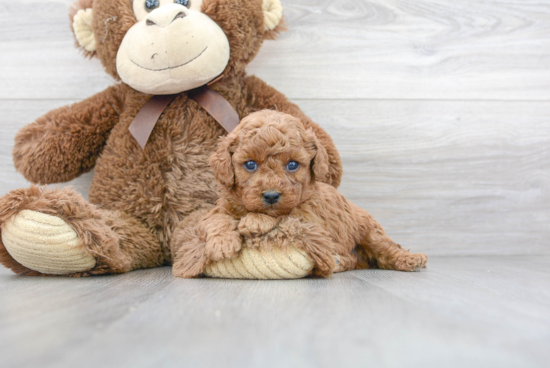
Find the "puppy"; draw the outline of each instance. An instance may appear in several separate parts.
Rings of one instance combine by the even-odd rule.
[[[313,131],[305,129],[300,120],[289,115],[267,110],[252,114],[243,120],[233,133],[222,139],[218,150],[211,158],[210,163],[221,186],[220,197],[215,208],[204,217],[195,228],[182,230],[175,235],[175,244],[180,247],[176,254],[173,271],[176,276],[189,278],[200,276],[209,263],[238,256],[242,247],[286,247],[293,245],[305,251],[315,263],[313,274],[326,277],[332,273],[360,268],[377,268],[404,271],[412,271],[426,266],[428,256],[418,253],[409,253],[391,240],[368,212],[349,202],[330,185],[325,183],[329,177],[329,166],[327,152],[320,144]]]

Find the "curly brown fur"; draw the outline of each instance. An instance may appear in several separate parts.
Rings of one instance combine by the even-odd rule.
[[[124,228],[130,237],[136,227],[149,234],[155,240],[137,241],[136,248],[143,247],[140,251],[125,253],[131,266],[114,266],[109,272],[149,267],[153,264],[171,263],[175,250],[171,243],[177,229],[181,232],[180,223],[190,227],[199,221],[198,213],[203,213],[214,206],[218,197],[217,183],[208,162],[209,158],[215,151],[220,137],[226,134],[223,128],[201,107],[182,93],[169,105],[160,118],[144,150],[140,147],[128,130],[135,117],[151,96],[137,91],[125,84],[121,83],[99,94],[79,103],[50,112],[19,132],[13,152],[16,167],[30,182],[42,184],[66,182],[94,168],[94,175],[89,194],[91,205],[79,198],[83,208],[96,208],[90,212],[84,212],[86,216],[101,212],[100,226],[106,234],[120,233]],[[204,0],[202,11],[220,25],[229,40],[232,54],[223,79],[210,87],[227,99],[241,117],[263,109],[272,109],[289,113],[301,117],[306,125],[314,130],[320,141],[327,149],[330,160],[329,177],[320,179],[337,186],[343,171],[338,153],[328,134],[308,118],[282,94],[255,77],[246,76],[245,67],[257,54],[264,40],[271,38],[282,28],[267,33],[264,28],[261,0]],[[109,74],[120,81],[116,68],[116,55],[125,34],[136,22],[131,1],[93,0],[79,0],[71,12],[72,18],[78,9],[93,7],[93,30],[96,36],[97,50],[93,55],[100,60]],[[58,194],[65,202],[73,199],[73,195],[61,190]],[[9,208],[17,198],[10,195],[1,199]],[[112,243],[107,239],[105,244],[97,244],[98,248],[105,247],[105,253]],[[158,254],[162,254],[163,261],[157,261]],[[63,212],[59,208],[58,216],[63,217]]]
[[[234,245],[235,225],[248,247],[285,247],[289,244],[296,244],[310,255],[315,263],[314,273],[327,277],[334,269],[341,271],[353,269],[369,264],[385,269],[412,271],[425,266],[428,257],[422,254],[411,254],[392,241],[368,212],[347,201],[335,188],[319,180],[325,178],[329,171],[329,159],[325,149],[311,129],[306,129],[299,119],[286,114],[270,111],[260,111],[245,118],[234,132],[220,142],[219,148],[210,161],[216,175],[222,186],[221,195],[216,208],[199,223],[195,232],[182,247],[190,250],[193,254],[181,253],[177,264],[184,271],[176,274],[185,277],[196,277],[210,261],[233,257],[240,247]],[[207,251],[209,237],[214,235],[226,241],[218,244],[216,257]],[[263,193],[276,191],[281,194],[280,201],[271,205],[263,199]],[[294,173],[287,169],[287,163],[297,161],[301,165]],[[253,172],[245,169],[244,164],[253,160],[258,166]],[[363,257],[359,265],[355,255],[356,248],[359,255]],[[225,238],[220,231],[227,231]],[[200,264],[193,263],[200,258]],[[231,227],[224,226],[231,223]]]
[[[307,129],[312,129],[316,136],[320,144],[324,147],[329,159],[328,175],[322,178],[318,176],[317,180],[324,182],[338,188],[340,184],[343,173],[343,169],[340,156],[330,135],[304,114],[296,104],[290,102],[284,95],[280,93],[260,79],[255,76],[249,76],[245,78],[245,83],[248,91],[247,98],[250,104],[257,106],[258,110],[254,110],[256,111],[265,109],[283,112],[298,118]]]

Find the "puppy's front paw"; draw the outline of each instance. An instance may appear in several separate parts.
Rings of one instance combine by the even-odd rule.
[[[424,254],[420,253],[410,253],[406,252],[408,253],[403,253],[399,255],[394,265],[394,269],[400,271],[405,271],[409,272],[414,271],[421,268],[426,268],[426,264],[428,260],[428,256]]]
[[[212,236],[207,239],[205,248],[206,254],[209,259],[213,261],[217,261],[230,258],[235,258],[241,250],[242,246],[242,240],[240,234],[236,232],[232,232],[222,235],[216,235]]]
[[[255,237],[264,235],[273,230],[280,222],[280,218],[276,218],[264,214],[250,213],[243,218],[242,218],[239,224],[238,229],[241,234],[246,237]]]
[[[198,277],[203,271],[207,263],[207,259],[203,250],[205,245],[198,239],[183,244],[176,254],[174,263],[172,268],[173,276],[185,278],[191,278]]]

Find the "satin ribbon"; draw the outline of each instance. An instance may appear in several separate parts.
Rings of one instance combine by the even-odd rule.
[[[196,102],[205,110],[229,133],[233,131],[238,125],[240,121],[239,115],[227,100],[219,93],[211,89],[207,85],[188,92],[188,97]],[[168,106],[179,94],[173,95],[161,95],[153,96],[141,109],[128,129],[140,146],[144,149],[161,115]]]

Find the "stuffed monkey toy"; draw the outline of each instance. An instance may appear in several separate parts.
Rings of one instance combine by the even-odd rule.
[[[35,186],[12,191],[0,199],[0,262],[18,274],[82,276],[121,273],[171,264],[179,244],[172,241],[178,233],[194,225],[213,208],[218,197],[216,180],[207,160],[216,149],[219,138],[234,128],[241,118],[261,109],[277,110],[298,117],[306,127],[312,129],[328,153],[329,168],[326,176],[317,179],[335,187],[339,185],[342,173],[340,157],[330,137],[282,94],[255,77],[246,75],[245,68],[257,54],[264,40],[273,39],[282,29],[283,10],[279,0],[78,0],[69,14],[77,43],[86,56],[99,58],[108,74],[118,81],[114,86],[84,101],[49,112],[21,130],[16,137],[13,152],[15,167],[31,182],[39,185],[66,182],[94,169],[88,202],[71,189],[47,189]]]

